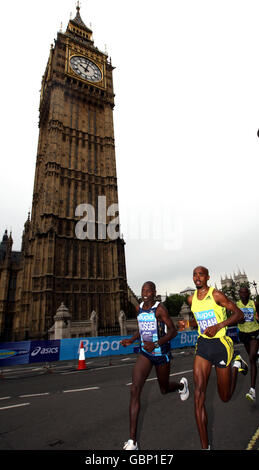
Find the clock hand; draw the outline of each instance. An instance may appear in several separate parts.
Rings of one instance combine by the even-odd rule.
[[[83,69],[84,69],[83,64],[79,63],[78,62],[78,67],[79,67]]]

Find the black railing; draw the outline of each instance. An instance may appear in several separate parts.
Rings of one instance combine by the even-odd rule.
[[[116,326],[108,327],[100,327],[98,330],[98,336],[120,336],[121,332],[120,330],[120,326],[118,325],[114,325]]]

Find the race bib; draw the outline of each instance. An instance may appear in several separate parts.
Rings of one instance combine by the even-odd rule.
[[[153,341],[153,335],[156,334],[157,330],[156,325],[156,319],[154,314],[152,313],[143,313],[138,316],[139,331],[142,339],[146,341]]]
[[[156,319],[155,314],[154,312],[150,313],[146,313],[142,313],[138,315],[138,320],[139,330],[141,338],[141,346],[144,347],[144,341],[148,341],[153,342],[158,340],[157,329],[157,323]],[[160,346],[159,348],[155,348],[151,354],[153,355],[160,354],[161,352]]]
[[[244,308],[240,309],[242,310],[244,314],[245,322],[253,322],[254,320],[254,309],[252,308]]]
[[[207,327],[210,327],[217,324],[218,323],[216,318],[215,313],[213,309],[208,310],[200,312],[195,312],[195,314],[196,320],[199,326],[201,334],[203,334]]]

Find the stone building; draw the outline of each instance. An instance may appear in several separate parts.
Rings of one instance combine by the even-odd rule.
[[[13,241],[11,233],[9,235],[6,229],[0,245],[0,325],[1,339],[12,339],[12,324],[13,318],[17,310],[17,304],[19,280],[21,280],[21,265],[22,253],[17,251],[12,250]]]
[[[221,276],[221,289],[219,289],[224,291],[228,296],[234,300],[238,299],[239,295],[238,292],[241,286],[245,286],[243,285],[249,286],[252,284],[248,279],[247,275],[243,269],[242,273],[239,268],[237,275],[234,271],[233,275],[234,276],[225,274],[225,278]]]
[[[221,288],[227,287],[228,288],[233,286],[234,285],[238,286],[239,287],[244,284],[249,284],[249,281],[247,275],[243,269],[243,273],[242,274],[239,268],[237,275],[234,271],[233,276],[225,274],[225,275],[224,279],[221,275]]]
[[[195,290],[196,289],[188,286],[186,288],[179,293],[179,295],[185,296],[187,295],[189,296],[194,294]]]
[[[51,47],[42,81],[39,112],[39,133],[31,214],[25,222],[21,252],[12,252],[12,238],[5,232],[0,251],[0,337],[2,341],[47,338],[58,309],[63,303],[69,311],[71,322],[86,322],[94,310],[98,315],[98,335],[119,330],[118,315],[121,310],[127,313],[130,307],[126,273],[124,241],[120,234],[113,114],[114,103],[113,74],[114,67],[107,55],[95,46],[91,31],[82,20],[78,3],[75,18],[69,20],[66,32],[58,32],[55,42]]]

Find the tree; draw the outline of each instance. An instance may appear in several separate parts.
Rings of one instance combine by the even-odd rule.
[[[164,300],[164,304],[168,311],[170,316],[178,316],[180,311],[183,304],[186,300],[188,296],[184,296],[177,294],[172,294],[174,295],[167,296],[165,302]]]
[[[220,290],[231,300],[235,302],[238,300],[236,288],[234,281],[233,284],[230,286],[225,286]]]

